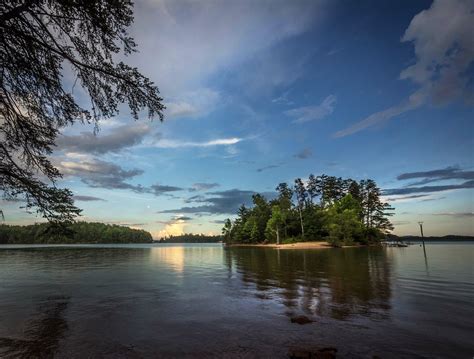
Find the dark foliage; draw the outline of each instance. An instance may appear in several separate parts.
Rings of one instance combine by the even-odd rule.
[[[120,104],[127,103],[133,117],[137,120],[142,110],[146,110],[149,118],[157,116],[162,120],[164,107],[156,86],[136,69],[114,59],[115,55],[122,51],[126,56],[135,50],[135,42],[127,35],[127,29],[133,21],[133,3],[128,0],[92,0],[88,1],[48,0],[1,1],[0,10],[0,187],[5,198],[21,198],[25,200],[27,209],[35,208],[40,215],[53,222],[70,222],[81,212],[74,205],[71,191],[56,187],[56,180],[62,176],[47,157],[51,153],[60,129],[77,122],[97,124],[99,120],[109,118],[117,114]],[[76,83],[89,96],[90,106],[79,104],[73,94]],[[70,74],[75,83],[69,88],[65,88],[64,73]]]
[[[166,237],[161,239],[160,242],[165,243],[215,243],[219,242],[223,240],[222,236],[207,235],[201,234],[197,234],[187,233],[182,235],[172,236]]]
[[[294,188],[290,188],[287,183],[281,183],[275,188],[280,195],[275,199],[269,202],[261,195],[254,195],[252,208],[241,207],[234,222],[226,220],[222,232],[226,243],[257,243],[270,242],[285,243],[298,241],[319,240],[327,241],[336,246],[358,243],[364,244],[377,241],[384,237],[393,227],[388,218],[392,213],[393,208],[381,200],[381,191],[373,180],[364,180],[357,182],[353,180],[324,175],[318,176],[310,175],[306,183],[299,178],[295,180]]]
[[[84,243],[151,243],[153,240],[151,235],[148,231],[134,229],[117,225],[110,225],[99,223],[76,222],[65,226],[59,226],[60,231],[54,224],[46,223],[23,226],[0,225],[0,244],[27,244]]]

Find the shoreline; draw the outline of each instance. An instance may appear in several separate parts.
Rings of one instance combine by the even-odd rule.
[[[277,244],[273,243],[269,244],[230,244],[224,246],[228,247],[254,247],[261,248],[284,249],[323,249],[338,248],[332,246],[326,241],[317,241],[312,242],[300,242],[285,244]],[[342,248],[355,247],[360,247],[358,246],[342,246]]]

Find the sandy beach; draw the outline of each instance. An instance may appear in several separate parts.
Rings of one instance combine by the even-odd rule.
[[[316,242],[300,242],[288,244],[277,244],[273,243],[269,244],[232,244],[228,246],[232,247],[260,247],[264,248],[287,249],[313,249],[334,248],[330,244],[324,241],[320,241]]]

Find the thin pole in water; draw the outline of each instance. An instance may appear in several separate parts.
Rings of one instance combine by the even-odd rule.
[[[427,255],[426,257],[426,252],[424,239],[423,228],[423,222],[422,221],[418,222],[418,223],[420,227],[421,235],[422,240],[423,248],[425,259],[426,261]]]

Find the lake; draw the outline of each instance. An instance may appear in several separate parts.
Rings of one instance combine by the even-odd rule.
[[[404,248],[365,248],[289,250],[258,248],[224,248],[217,244],[173,245],[154,244],[144,245],[0,246],[0,357],[85,358],[184,358],[188,357],[265,358],[286,358],[291,348],[336,347],[338,357],[383,358],[472,358],[474,354],[474,280],[473,276],[474,243],[432,243],[426,245],[427,261],[419,244]],[[292,323],[290,319],[302,314],[315,322],[303,325]]]

